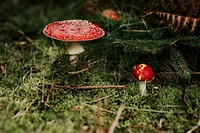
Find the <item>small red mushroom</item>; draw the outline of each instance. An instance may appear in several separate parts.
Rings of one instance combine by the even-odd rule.
[[[142,95],[145,95],[146,93],[146,83],[151,82],[154,77],[153,69],[148,65],[144,64],[140,64],[136,66],[133,68],[133,69],[132,73],[135,78],[135,79],[139,81],[139,89]]]
[[[67,52],[70,56],[70,61],[75,64],[77,55],[85,51],[82,45],[77,42],[83,41],[87,41],[97,39],[101,37],[105,34],[104,30],[97,25],[90,22],[86,20],[65,20],[63,21],[57,21],[49,24],[44,28],[43,32],[46,36],[51,38],[54,39],[70,43],[67,49]]]
[[[102,14],[103,16],[108,18],[109,19],[116,21],[120,20],[119,19],[119,17],[116,11],[117,10],[111,9],[107,9],[103,11]]]

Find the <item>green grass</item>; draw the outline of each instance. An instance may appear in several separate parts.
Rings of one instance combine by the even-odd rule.
[[[122,55],[117,53],[118,48],[110,45],[98,46],[99,40],[82,43],[87,51],[79,57],[77,66],[70,65],[68,58],[64,51],[63,43],[48,38],[43,35],[41,31],[47,23],[65,18],[66,19],[73,19],[76,15],[80,13],[78,9],[71,14],[66,15],[67,11],[74,7],[78,3],[71,4],[67,4],[63,7],[71,7],[61,9],[62,1],[50,11],[46,10],[54,6],[54,1],[47,4],[41,3],[33,5],[26,3],[24,5],[29,7],[23,13],[20,7],[20,0],[9,5],[16,8],[8,9],[2,6],[0,13],[5,23],[0,23],[3,27],[0,31],[0,36],[1,42],[0,53],[0,133],[66,133],[95,132],[100,129],[100,125],[104,130],[108,130],[114,120],[120,106],[125,107],[120,117],[119,122],[115,130],[118,133],[130,132],[153,133],[157,132],[168,133],[182,133],[191,129],[197,125],[200,115],[200,92],[197,84],[186,90],[186,99],[190,107],[187,109],[181,97],[182,93],[182,87],[172,84],[160,84],[155,80],[147,85],[148,89],[148,95],[142,97],[138,90],[138,84],[133,78],[131,74],[131,68],[127,68],[126,55]],[[126,85],[125,89],[101,89],[79,90],[75,88],[69,89],[54,87],[53,96],[51,89],[53,81],[56,85],[87,86],[101,86]],[[107,21],[108,23],[105,27],[107,34],[105,38],[110,38],[108,37],[118,31],[109,31],[117,24]],[[33,13],[37,16],[30,18],[27,24],[25,23],[26,17]],[[20,9],[19,14],[12,14],[11,9],[16,10]],[[4,8],[10,15],[9,17],[3,12]],[[53,18],[51,14],[60,14]],[[155,86],[159,86],[157,90],[153,89]],[[76,75],[69,72],[78,72]],[[200,132],[200,129],[196,129],[195,132]],[[37,10],[45,7],[45,10]],[[116,38],[121,36],[119,35],[113,36]],[[158,128],[159,122],[162,127]],[[133,61],[138,58],[133,57]],[[112,52],[108,51],[112,48]],[[102,118],[102,122],[98,121]],[[3,4],[10,4],[5,2]],[[86,71],[79,72],[81,70]]]

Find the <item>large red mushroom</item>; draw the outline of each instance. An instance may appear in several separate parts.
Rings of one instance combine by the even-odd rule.
[[[139,89],[141,93],[141,95],[145,95],[146,93],[146,83],[151,82],[154,77],[153,69],[148,65],[144,64],[140,64],[136,66],[133,68],[133,69],[132,73],[136,80],[139,81]]]
[[[68,42],[68,45],[67,52],[70,56],[70,60],[72,64],[76,63],[76,61],[77,55],[85,51],[84,50],[83,46],[78,42],[83,41],[87,41],[97,39],[101,37],[105,34],[104,30],[97,25],[90,22],[86,20],[65,20],[63,21],[57,21],[49,24],[44,28],[43,32],[46,36],[51,38],[54,39],[66,42]]]

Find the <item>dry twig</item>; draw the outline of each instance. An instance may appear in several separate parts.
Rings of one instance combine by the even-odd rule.
[[[102,126],[102,110],[101,109],[102,105],[101,98],[99,95],[98,100],[98,129],[99,133],[104,133]]]
[[[25,38],[31,45],[35,47],[41,51],[43,51],[32,39],[25,34],[22,30],[18,29],[17,32],[21,34],[21,35],[25,37]]]
[[[118,111],[114,121],[112,123],[108,131],[108,133],[114,133],[114,131],[118,123],[118,122],[123,110],[124,110],[125,107],[124,106],[120,106],[119,110]]]
[[[76,71],[67,71],[68,74],[72,74],[73,75],[77,74],[82,73],[90,69],[92,65],[96,64],[106,59],[101,59],[93,62],[90,62],[86,65],[89,67]]]
[[[163,124],[163,120],[162,117],[157,125],[157,133],[162,133],[161,128],[162,130]]]
[[[51,84],[51,86],[50,91],[47,97],[45,102],[45,106],[49,107],[49,103],[48,105],[50,97],[50,92],[51,92],[52,97],[52,101],[54,101],[54,90],[56,82],[54,80]]]
[[[75,88],[79,90],[83,90],[96,89],[113,89],[111,88],[116,89],[123,89],[127,86],[123,85],[119,85],[113,86],[114,85],[106,86],[72,86],[68,85],[70,86],[65,86],[55,85],[56,88],[71,89]]]
[[[200,118],[196,126],[193,127],[193,128],[186,132],[187,133],[191,133],[196,130],[196,129],[200,127]]]

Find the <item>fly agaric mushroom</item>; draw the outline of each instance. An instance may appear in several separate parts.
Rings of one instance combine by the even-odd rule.
[[[154,76],[154,75],[153,71],[151,67],[145,64],[140,64],[136,66],[133,68],[133,69],[132,73],[135,78],[135,79],[139,81],[139,89],[141,93],[141,95],[145,95],[146,93],[146,83],[150,82],[153,78]]]
[[[108,18],[109,19],[116,21],[120,20],[119,19],[119,17],[116,11],[117,10],[111,9],[107,9],[103,11],[102,14],[103,16]]]
[[[65,20],[63,21],[57,21],[49,24],[44,28],[43,32],[46,36],[51,38],[54,39],[70,43],[68,45],[67,52],[69,55],[69,59],[72,64],[76,63],[76,61],[77,55],[85,51],[82,45],[77,42],[83,41],[87,41],[97,39],[103,36],[104,36],[105,33],[103,29],[102,29],[97,25],[90,22],[86,20]]]

